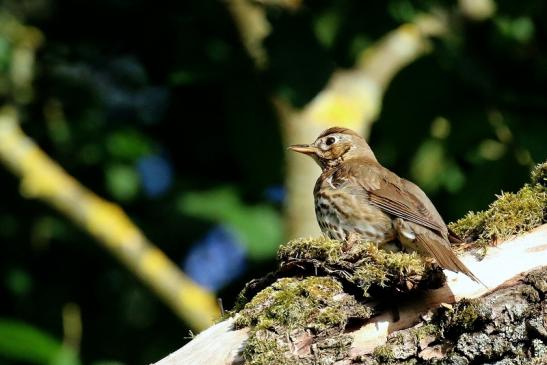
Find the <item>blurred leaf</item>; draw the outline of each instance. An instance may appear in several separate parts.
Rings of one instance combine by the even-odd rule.
[[[446,118],[442,117],[436,117],[432,123],[431,128],[431,135],[436,138],[441,139],[445,139],[450,134],[450,130],[451,126],[449,121]]]
[[[77,352],[71,348],[66,346],[62,346],[55,356],[48,365],[79,365],[80,363]]]
[[[457,164],[447,157],[447,153],[441,141],[431,139],[423,143],[418,150],[412,162],[411,171],[416,183],[423,189],[427,191],[437,191],[441,186],[445,187],[448,191],[453,192],[460,190],[465,181],[465,177]]]
[[[10,62],[11,56],[11,48],[8,40],[0,35],[0,70],[4,71],[8,70]]]
[[[443,169],[444,159],[444,152],[442,144],[435,140],[428,140],[421,145],[415,155],[411,165],[411,173],[418,185],[422,187],[424,190],[431,191],[437,190],[440,184],[438,177],[441,173]]]
[[[182,213],[212,221],[216,223],[225,224],[232,227],[241,235],[251,259],[263,259],[273,257],[282,238],[282,223],[280,215],[273,207],[264,204],[249,206],[241,202],[234,189],[225,187],[205,192],[189,192],[180,197],[177,203],[178,208]]]
[[[317,38],[321,44],[327,48],[331,48],[333,46],[338,30],[340,26],[341,20],[340,14],[333,10],[329,10],[320,15],[315,19],[314,24],[314,30]]]
[[[10,292],[17,296],[23,296],[29,293],[32,288],[32,278],[27,271],[19,268],[13,268],[6,273],[5,280],[5,284]]]
[[[207,219],[215,221],[220,221],[226,218],[232,212],[239,209],[239,202],[235,192],[232,188],[228,188],[224,187],[206,192],[190,192],[183,195],[178,201],[178,207],[180,211],[186,214],[201,218]]]
[[[133,161],[145,155],[149,154],[152,148],[149,139],[134,130],[124,130],[122,131],[118,131],[108,136],[106,142],[107,150],[113,157],[128,161]]]
[[[0,319],[0,356],[17,361],[23,361],[38,364],[73,365],[79,363],[75,354],[69,356],[63,353],[68,350],[63,349],[62,343],[50,335],[35,327],[19,321],[6,319]]]
[[[125,165],[115,164],[117,165],[112,165],[106,168],[106,187],[113,197],[121,201],[127,201],[133,199],[138,192],[139,186],[139,178],[135,168]]]
[[[457,164],[453,163],[449,163],[449,164],[442,175],[442,180],[445,186],[448,191],[453,193],[459,191],[465,183],[465,176]]]
[[[498,141],[492,139],[488,139],[481,142],[478,147],[478,152],[480,156],[486,160],[498,160],[505,154],[506,150],[506,146]]]
[[[510,18],[501,16],[496,19],[496,24],[500,33],[506,37],[514,40],[521,43],[526,43],[533,37],[535,30],[534,24],[530,18],[526,17]]]
[[[407,0],[396,0],[388,2],[388,12],[396,21],[401,22],[410,22],[415,18],[416,14],[416,10],[413,5],[411,1]]]

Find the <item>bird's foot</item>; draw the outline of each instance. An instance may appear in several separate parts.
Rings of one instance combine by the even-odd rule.
[[[349,233],[346,239],[343,244],[342,249],[345,252],[350,251],[352,247],[356,244],[360,242],[360,236],[357,234],[352,232],[350,233]]]

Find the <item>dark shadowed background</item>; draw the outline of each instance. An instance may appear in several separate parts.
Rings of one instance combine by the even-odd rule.
[[[274,268],[276,247],[285,239],[283,223],[285,145],[279,116],[272,103],[272,95],[289,101],[295,107],[304,106],[323,88],[334,70],[353,66],[359,54],[385,34],[418,16],[441,7],[457,15],[459,2],[393,0],[388,2],[342,1],[255,1],[266,13],[272,30],[262,43],[269,58],[266,66],[259,68],[244,46],[226,1],[157,1],[5,0],[0,5],[0,23],[9,18],[36,29],[44,39],[36,54],[32,93],[21,103],[4,83],[14,55],[5,29],[0,25],[0,96],[3,103],[18,104],[22,129],[77,180],[101,196],[120,205],[147,236],[198,283],[220,296],[229,309],[245,282]],[[484,209],[500,191],[514,191],[528,180],[529,168],[547,157],[547,53],[546,4],[541,0],[497,1],[493,13],[481,21],[460,17],[452,23],[449,36],[432,39],[429,52],[399,72],[386,90],[379,118],[372,127],[369,142],[382,163],[400,175],[414,180],[428,193],[447,221],[455,220],[470,210]],[[21,195],[18,180],[0,165],[0,364],[143,364],[156,361],[188,340],[190,328],[166,307],[152,292],[87,234],[49,206]]]

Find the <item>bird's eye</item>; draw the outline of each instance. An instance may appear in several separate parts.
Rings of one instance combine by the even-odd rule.
[[[328,137],[326,140],[325,144],[329,146],[332,145],[334,142],[335,144],[336,139],[333,137]]]

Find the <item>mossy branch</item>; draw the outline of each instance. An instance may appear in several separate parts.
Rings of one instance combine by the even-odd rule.
[[[194,329],[199,330],[209,327],[220,314],[215,296],[193,282],[179,270],[177,266],[160,250],[145,238],[141,231],[135,226],[119,206],[102,199],[84,187],[52,160],[20,129],[15,111],[11,108],[0,109],[0,160],[10,171],[21,179],[21,193],[24,197],[39,199],[54,207],[89,233],[110,252],[119,259],[144,282],[158,294],[161,299],[169,305],[180,318],[184,320]]]
[[[462,274],[447,273],[447,281],[436,266],[414,254],[380,250],[372,243],[361,243],[346,247],[339,242],[324,238],[294,240],[280,247],[278,255],[279,269],[264,278],[250,282],[243,291],[234,311],[235,316],[207,331],[158,365],[190,363],[213,365],[243,363],[256,365],[273,364],[344,364],[356,361],[367,364],[397,361],[428,361],[436,356],[449,356],[457,349],[455,336],[470,332],[486,321],[495,320],[482,310],[488,308],[470,299],[483,297],[489,293],[489,298],[517,285],[528,271],[547,266],[546,184],[547,162],[536,167],[532,173],[532,181],[515,194],[504,194],[484,212],[480,213],[490,224],[484,225],[484,220],[477,220],[474,227],[469,220],[451,226],[466,237],[472,232],[490,240],[464,245],[469,250],[459,258],[489,287],[483,287]],[[214,354],[199,351],[213,334],[224,337],[228,333],[245,340]],[[528,281],[534,280],[534,290],[515,291],[533,299],[534,306],[545,298],[545,278],[536,273],[526,277]],[[531,351],[526,359],[539,358],[534,349],[544,343],[521,344]],[[490,248],[480,262],[476,251],[486,248],[485,241]],[[543,290],[543,294],[534,294],[536,289]],[[459,348],[471,348],[460,343]],[[533,313],[528,320],[536,320]],[[437,320],[432,322],[431,312]],[[468,359],[477,356],[470,353]],[[453,307],[448,303],[458,303]]]

